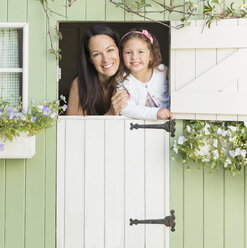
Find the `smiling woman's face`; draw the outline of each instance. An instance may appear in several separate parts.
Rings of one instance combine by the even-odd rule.
[[[91,38],[88,45],[89,49],[91,63],[93,64],[98,73],[98,75],[100,82],[104,82],[106,81],[117,72],[120,63],[119,52],[118,48],[114,41],[110,36],[101,34],[100,35],[96,35]]]

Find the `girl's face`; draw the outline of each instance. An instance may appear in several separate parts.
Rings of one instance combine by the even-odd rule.
[[[110,36],[101,34],[100,35],[96,35],[92,37],[89,41],[88,47],[89,47],[90,60],[91,62],[94,66],[98,73],[98,75],[100,82],[104,82],[106,81],[117,72],[120,63],[119,52],[118,48],[115,43],[113,39]]]
[[[143,40],[137,37],[136,38],[132,38],[128,40],[124,43],[123,50],[123,58],[125,66],[129,69],[131,74],[136,77],[140,76],[141,75],[150,71],[149,64],[151,60],[152,62],[152,56],[148,47],[147,43]]]

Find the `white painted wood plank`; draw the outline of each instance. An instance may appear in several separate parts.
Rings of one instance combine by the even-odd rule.
[[[57,122],[57,195],[56,199],[57,197],[56,203],[57,201],[56,216],[56,238],[57,248],[64,248],[64,239],[65,234],[64,232],[65,226],[64,219],[65,221],[64,210],[64,203],[65,191],[64,186],[65,176],[64,171],[65,173],[65,152],[66,154],[65,147],[65,120],[61,120]]]
[[[175,91],[176,89],[176,68],[175,70],[176,66],[176,49],[172,49],[171,51],[170,49],[170,67],[169,74],[170,72],[169,84],[170,90],[171,90]]]
[[[84,120],[67,120],[66,123],[66,158],[65,156],[66,164],[65,189],[65,248],[76,247],[82,247],[84,243],[84,177]]]
[[[237,121],[238,119],[238,115],[229,115],[225,114],[225,115],[222,114],[218,114],[216,120],[221,121]]]
[[[125,175],[125,163],[124,142],[124,135],[125,131],[124,122],[123,120],[106,120],[105,123],[105,247],[110,248],[124,248],[125,236],[124,238],[125,228],[125,197],[124,193],[125,191],[124,187]]]
[[[178,90],[181,88],[182,88],[189,82],[195,79],[195,62],[196,64],[195,57],[195,49],[190,49],[186,50],[176,50],[176,54],[175,52],[176,58],[176,67],[171,70],[175,70],[175,79],[176,77],[175,85],[175,89]]]
[[[235,115],[237,114],[242,115],[246,114],[247,98],[247,94],[243,92],[186,92],[186,94],[181,94],[181,92],[171,92],[172,101],[171,112],[178,113],[198,113],[203,114],[201,113],[208,114],[231,114]],[[226,99],[231,99],[227,102]]]
[[[196,118],[196,114],[190,113],[178,113],[172,112],[173,114],[174,119],[190,120],[192,120]]]
[[[144,247],[145,237],[145,225],[139,225],[129,226],[129,218],[136,219],[144,219],[145,217],[144,211],[145,207],[144,177],[145,173],[144,160],[144,129],[130,130],[130,122],[136,123],[143,124],[143,121],[130,120],[126,120],[125,123],[125,179],[126,177],[125,184],[125,209],[126,207],[125,218],[126,223],[125,226],[125,232],[126,238],[125,243],[125,247],[131,248]]]
[[[210,29],[206,27],[204,29],[200,26],[188,26],[181,29],[171,29],[171,49],[180,49],[189,48],[187,49],[196,48],[247,48],[247,26],[242,25],[238,26],[234,25],[223,26],[219,25],[217,26],[212,26]]]
[[[104,205],[104,163],[104,120],[87,120],[85,123],[85,248],[94,247],[104,247],[104,210],[105,212]]]
[[[199,91],[197,92],[206,91],[220,91],[224,89],[228,85],[239,77],[246,73],[246,67],[244,62],[247,58],[247,49],[240,49],[231,55],[226,58],[216,65],[209,70],[190,82],[187,82],[185,86],[178,90],[186,92],[191,91]],[[179,85],[183,85],[180,82]]]
[[[146,161],[145,165],[146,171],[145,189],[146,197],[146,219],[160,219],[164,218],[166,213],[165,210],[165,167],[170,165],[165,164],[165,154],[166,150],[165,143],[165,131],[156,129],[145,129],[145,157]],[[144,247],[151,248],[153,247],[158,248],[164,248],[165,242],[165,232],[167,227],[160,225],[146,225],[146,246]],[[160,122],[146,122],[146,124],[157,124]],[[159,123],[163,123],[163,121]]]
[[[196,59],[195,57],[196,63],[196,77],[197,77],[209,69],[217,64],[217,49],[196,49]],[[211,115],[206,118],[211,119],[216,119],[216,115],[213,116]],[[200,119],[200,115],[196,114],[196,119]]]

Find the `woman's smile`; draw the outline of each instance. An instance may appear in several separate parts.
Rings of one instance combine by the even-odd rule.
[[[90,59],[96,70],[98,72],[99,80],[103,82],[106,81],[117,72],[120,63],[119,52],[118,48],[112,38],[107,35],[99,34],[101,35],[96,35],[91,38],[89,42]]]

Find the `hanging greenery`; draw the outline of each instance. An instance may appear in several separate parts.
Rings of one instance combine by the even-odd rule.
[[[172,158],[176,158],[189,168],[188,164],[193,160],[199,168],[203,168],[210,172],[222,168],[225,170],[230,172],[233,176],[240,173],[243,167],[247,165],[247,121],[241,122],[219,122],[201,121],[198,120],[194,121],[184,121],[184,135],[174,140],[174,143],[171,149],[173,152]]]
[[[237,18],[245,18],[247,15],[247,4],[238,5],[233,2],[229,4],[225,3],[225,1],[217,0],[187,0],[182,4],[177,4],[172,0],[163,2],[156,0],[138,0],[134,1],[130,0],[108,0],[117,7],[119,7],[126,11],[126,12],[134,14],[147,20],[153,21],[161,24],[167,26],[175,28],[180,28],[190,24],[191,17],[197,17],[197,19],[201,19],[205,20],[205,23],[209,28],[213,21],[222,19]],[[183,23],[181,25],[174,27],[166,23],[160,22],[149,17],[148,14],[152,13],[167,13],[167,20],[169,20],[172,13],[176,13],[181,15],[180,21]],[[159,10],[153,10],[153,4],[159,6]]]

